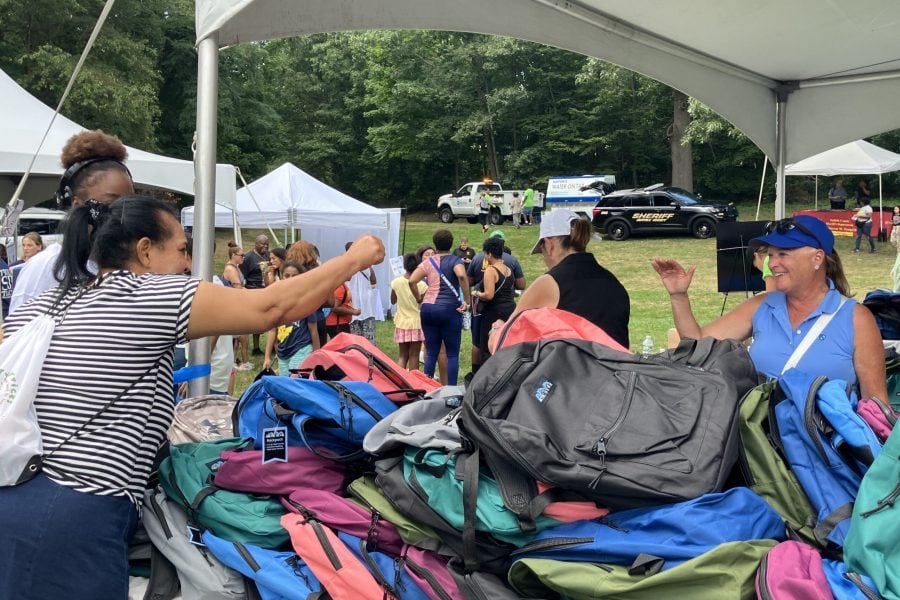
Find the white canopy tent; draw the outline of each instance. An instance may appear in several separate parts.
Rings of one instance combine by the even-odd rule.
[[[705,103],[740,129],[770,157],[776,170],[776,219],[784,216],[784,165],[839,144],[900,127],[900,112],[894,108],[900,94],[900,36],[895,35],[900,18],[900,4],[893,0],[865,0],[852,4],[807,0],[746,2],[742,0],[696,0],[690,3],[650,0],[623,2],[616,0],[494,0],[488,4],[475,0],[196,0],[195,16],[198,47],[198,199],[201,230],[211,228],[213,217],[212,193],[214,177],[219,48],[243,42],[324,32],[385,28],[451,30],[510,36],[558,47],[609,61],[661,81]],[[211,269],[211,244],[198,266]]]
[[[0,196],[3,205],[9,200],[37,150],[54,110],[31,95],[4,72],[0,71],[0,135]],[[68,139],[86,128],[58,114],[36,159],[28,182],[22,193],[26,207],[51,198],[56,190],[63,171],[59,158],[60,151]],[[166,190],[194,196],[194,166],[191,161],[175,159],[128,147],[128,166],[136,183],[141,187]],[[216,167],[215,202],[230,207],[234,207],[236,190],[234,166],[219,163]]]
[[[384,242],[388,258],[399,254],[400,218],[391,209],[382,210],[355,199],[323,183],[292,164],[286,163],[237,191],[235,216],[240,227],[295,231],[300,229],[302,238],[316,245],[324,260],[344,253],[344,244],[365,233],[376,235]],[[391,273],[388,263],[384,262],[375,268],[383,306],[389,306]],[[214,223],[216,227],[230,227],[233,217],[232,212],[226,208],[216,206]],[[182,210],[182,225],[194,227],[195,212],[193,206]],[[280,240],[286,245],[291,240]]]
[[[832,149],[787,166],[785,170],[786,175],[822,175],[829,176],[863,174],[877,174],[879,183],[879,212],[883,207],[882,182],[882,174],[900,170],[900,155],[870,143],[864,140],[858,140]],[[883,228],[883,212],[881,216]]]

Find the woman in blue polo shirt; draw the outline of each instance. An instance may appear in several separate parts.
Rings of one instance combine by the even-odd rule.
[[[859,384],[862,397],[886,398],[885,368],[881,338],[873,316],[868,310],[849,298],[849,287],[838,255],[834,248],[834,236],[824,222],[811,216],[804,215],[768,223],[766,235],[751,240],[751,247],[768,247],[769,265],[774,281],[773,291],[750,298],[731,311],[701,328],[693,315],[687,293],[696,267],[684,268],[674,260],[655,258],[652,263],[670,296],[676,328],[682,338],[698,339],[704,336],[742,340],[753,337],[750,353],[757,370],[771,377],[779,377],[792,354],[821,315],[834,314],[832,320],[819,334],[797,364],[797,369]]]

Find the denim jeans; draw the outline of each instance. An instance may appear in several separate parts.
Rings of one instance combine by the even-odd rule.
[[[858,224],[855,239],[855,249],[859,251],[862,237],[867,236],[871,251],[875,251],[875,244],[871,234],[873,222],[870,219],[869,221],[860,226]]]
[[[421,323],[425,338],[426,355],[424,373],[430,377],[434,376],[436,362],[442,342],[445,346],[447,357],[447,385],[457,385],[462,325],[462,314],[457,311],[458,306],[454,304],[422,304],[421,309]]]
[[[40,474],[32,480],[17,486],[0,488],[0,598],[22,600],[122,600],[128,597],[128,542],[137,523],[137,510],[126,497],[101,496],[78,492],[53,482],[44,475]]]

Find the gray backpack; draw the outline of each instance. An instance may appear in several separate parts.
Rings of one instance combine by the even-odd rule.
[[[193,544],[188,538],[188,518],[179,506],[168,499],[160,487],[153,490],[147,490],[144,497],[142,518],[144,527],[153,544],[174,567],[181,585],[181,592],[183,600],[248,600],[248,592],[244,577],[239,573],[225,566],[205,547]]]
[[[551,340],[523,343],[499,350],[476,375],[466,393],[459,429],[481,454],[501,488],[505,504],[518,515],[524,526],[542,510],[536,488],[536,480],[570,490],[614,510],[677,502],[721,489],[736,460],[738,447],[737,420],[739,399],[758,379],[746,349],[739,342],[708,339],[685,342],[667,354],[644,357],[583,340]]]
[[[218,395],[212,394],[187,398],[176,405],[173,418],[173,422],[168,432],[169,441],[173,444],[200,442],[233,437],[233,429],[232,414],[238,399],[225,395]]]

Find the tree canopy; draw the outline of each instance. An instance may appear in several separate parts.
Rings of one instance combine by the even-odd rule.
[[[613,174],[622,188],[672,181],[673,91],[669,87],[635,73],[595,59],[515,39],[439,31],[368,31],[326,34],[241,45],[221,51],[220,66],[218,160],[239,166],[249,181],[288,160],[340,190],[376,205],[431,209],[437,197],[469,181],[489,176],[509,187],[544,184],[550,175]],[[118,134],[127,144],[181,158],[190,158],[195,121],[196,53],[193,42],[193,2],[186,0],[119,0],[102,31],[62,112],[80,124]],[[102,8],[102,0],[30,1],[0,0],[0,16],[5,27],[0,40],[0,67],[43,102],[55,107]],[[694,190],[725,200],[756,197],[764,156],[746,137],[699,102],[689,101],[690,120],[681,143],[691,143]],[[872,140],[896,151],[900,145],[900,134],[891,132]]]

